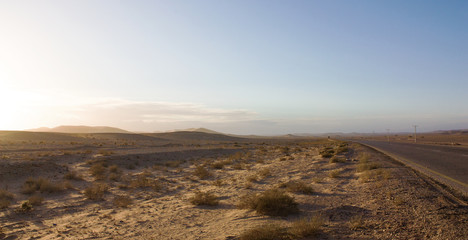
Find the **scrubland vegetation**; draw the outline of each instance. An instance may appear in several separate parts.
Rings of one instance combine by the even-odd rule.
[[[15,236],[21,238],[104,238],[123,237],[131,239],[199,239],[311,239],[366,239],[370,239],[436,238],[441,235],[440,230],[456,239],[468,232],[459,228],[468,222],[468,217],[452,218],[449,205],[453,207],[453,200],[444,195],[435,197],[438,193],[420,176],[383,155],[360,145],[336,140],[320,139],[273,140],[180,143],[176,145],[162,145],[155,147],[149,142],[138,143],[125,141],[99,142],[93,139],[93,148],[85,150],[62,150],[58,152],[43,152],[38,155],[14,153],[2,157],[5,161],[18,158],[30,165],[35,164],[46,170],[35,173],[30,177],[14,175],[0,192],[0,236]],[[46,216],[42,228],[32,224],[18,225],[25,217],[32,218],[37,215]],[[403,225],[419,230],[405,231]],[[410,200],[417,191],[419,199]],[[67,144],[75,147],[81,143],[74,142]]]

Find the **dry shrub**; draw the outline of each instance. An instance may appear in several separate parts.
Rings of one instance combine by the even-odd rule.
[[[323,225],[324,221],[323,217],[319,215],[315,215],[308,219],[307,218],[303,218],[299,220],[293,222],[290,227],[289,232],[294,236],[301,239],[307,237],[313,236],[318,234],[322,225]]]
[[[217,161],[213,163],[212,162],[211,167],[214,169],[223,169],[224,165],[225,164],[221,161]]]
[[[22,186],[21,188],[21,192],[25,194],[31,194],[37,191],[50,193],[59,192],[64,190],[64,186],[63,183],[56,183],[50,182],[50,180],[40,177],[41,178],[34,179],[30,177],[25,182]]]
[[[341,172],[339,169],[335,169],[337,170],[334,170],[330,172],[329,173],[329,177],[332,178],[338,178]]]
[[[358,164],[357,171],[357,172],[361,172],[369,170],[377,169],[380,168],[380,164],[372,162],[361,162]]]
[[[115,196],[113,200],[113,204],[118,207],[127,208],[132,203],[132,199],[128,196]]]
[[[336,154],[348,152],[349,150],[349,148],[345,145],[341,146],[340,146],[335,149],[335,152]]]
[[[214,181],[213,180],[213,185],[219,187],[223,186],[224,184],[223,180],[222,179],[218,179]]]
[[[33,206],[37,206],[41,205],[44,199],[40,194],[36,194],[32,195],[32,196],[28,198],[28,202]]]
[[[190,202],[195,205],[199,206],[200,205],[215,206],[219,204],[219,201],[217,196],[209,192],[205,192],[197,191],[193,197],[191,199],[190,197]]]
[[[374,174],[370,171],[364,171],[359,177],[359,181],[364,183],[367,182],[368,182],[374,178]]]
[[[11,202],[14,198],[14,194],[13,194],[6,190],[0,190],[0,209],[3,209],[8,207],[11,203]]]
[[[121,174],[122,172],[123,171],[119,168],[120,167],[116,165],[112,165],[110,166],[109,167],[109,172],[112,173],[117,174]]]
[[[314,191],[312,187],[303,181],[297,180],[293,180],[295,181],[290,181],[286,183],[281,184],[280,187],[285,188],[289,191],[291,192],[307,194],[312,194]]]
[[[75,171],[71,171],[67,172],[64,176],[65,179],[70,180],[76,180],[80,181],[83,180],[83,177]]]
[[[270,168],[265,168],[261,169],[258,173],[258,175],[262,176],[264,178],[270,176],[271,176],[271,172]]]
[[[173,161],[168,161],[163,164],[167,167],[174,168],[180,167],[179,166],[184,163],[184,161],[180,160],[171,160]]]
[[[322,183],[323,182],[323,178],[321,177],[315,177],[311,180],[315,183]]]
[[[32,204],[27,200],[23,202],[22,203],[19,208],[18,211],[23,212],[27,212],[32,210],[33,208]]]
[[[251,175],[249,176],[245,179],[249,182],[255,182],[259,179],[257,179],[257,175]]]
[[[151,188],[156,191],[158,191],[162,189],[162,187],[160,183],[155,179],[151,178],[148,177],[143,174],[140,174],[134,179],[130,182],[130,186],[134,188]]]
[[[279,225],[275,224],[265,224],[267,225],[262,225],[248,230],[240,235],[239,240],[285,240],[290,239],[290,237],[287,232],[287,229]]]
[[[232,166],[233,168],[233,169],[237,170],[241,170],[245,169],[245,164],[241,163],[237,163]]]
[[[104,194],[108,191],[109,187],[107,184],[103,183],[93,183],[93,185],[85,189],[84,193],[87,198],[91,200],[103,200],[104,198]]]
[[[90,168],[89,170],[90,174],[98,180],[102,180],[106,178],[106,168],[103,163],[94,163]]]
[[[335,152],[334,151],[331,147],[326,147],[322,149],[321,149],[319,153],[323,158],[329,158],[333,156],[334,156]]]
[[[346,157],[342,156],[334,155],[336,156],[331,157],[329,162],[332,163],[345,163],[346,161]]]
[[[259,194],[254,194],[252,193],[241,196],[238,205],[239,208],[246,208],[254,210],[258,213],[271,216],[286,216],[290,214],[294,214],[299,212],[298,205],[294,198],[286,194],[285,192],[278,189],[271,189]]]
[[[349,221],[349,226],[351,230],[358,230],[358,229],[363,227],[364,222],[362,218],[362,215],[358,215],[351,217],[351,219]]]
[[[199,178],[202,179],[206,179],[212,176],[212,174],[202,166],[200,165],[201,166],[197,166],[193,174]]]

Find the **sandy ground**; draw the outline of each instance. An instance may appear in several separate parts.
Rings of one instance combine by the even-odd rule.
[[[247,230],[268,223],[275,223],[285,226],[302,217],[321,216],[324,221],[318,233],[310,239],[466,239],[468,235],[468,209],[467,204],[433,181],[395,162],[382,154],[358,145],[350,145],[348,151],[341,154],[344,162],[330,163],[330,158],[324,158],[319,153],[324,146],[337,147],[339,143],[331,141],[286,141],[282,143],[242,143],[154,148],[149,145],[139,148],[137,143],[128,148],[107,146],[103,149],[76,146],[75,150],[51,150],[54,146],[48,146],[46,152],[34,147],[23,146],[24,151],[19,146],[4,147],[0,159],[0,188],[15,194],[10,206],[0,210],[0,239],[236,239]],[[284,217],[274,217],[262,215],[252,210],[238,208],[239,196],[251,192],[262,192],[293,180],[301,180],[314,189],[312,194],[288,192],[298,204],[300,212]],[[68,180],[66,190],[49,193],[40,193],[44,199],[42,203],[29,210],[20,207],[31,195],[22,193],[21,188],[28,177],[36,178],[43,177],[57,183],[64,182],[63,176],[71,170],[82,176],[83,180]],[[210,192],[216,195],[220,201],[218,206],[195,206],[189,201],[197,191]],[[95,182],[105,183],[109,188],[101,200],[89,200],[83,192]],[[359,160],[363,153],[367,153],[376,168],[359,172]],[[90,168],[96,164],[102,164],[105,168],[101,181],[91,175]],[[118,206],[114,201],[117,196],[124,196],[131,200],[127,207]],[[133,183],[140,177],[150,180],[155,186],[138,186]],[[210,176],[202,178],[195,174],[197,166],[201,166],[208,171]],[[337,176],[330,176],[334,170]],[[215,167],[214,163],[222,163]]]

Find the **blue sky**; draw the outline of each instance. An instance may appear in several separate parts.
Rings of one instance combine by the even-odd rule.
[[[94,1],[4,1],[0,3],[0,99],[5,117],[0,121],[0,129],[25,129],[43,126],[72,125],[109,125],[135,131],[160,131],[193,127],[205,127],[224,132],[246,134],[277,134],[307,132],[361,132],[410,131],[413,124],[419,125],[422,131],[468,128],[468,47],[468,2],[463,1]]]

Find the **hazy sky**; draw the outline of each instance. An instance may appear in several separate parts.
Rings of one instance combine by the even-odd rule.
[[[204,127],[223,132],[246,134],[276,134],[306,132],[360,132],[411,131],[411,125],[418,124],[421,131],[468,128],[468,1],[313,1],[253,1],[203,1],[118,1],[114,0],[38,1],[0,1],[0,129],[7,130],[63,125],[107,125],[135,131],[160,131],[193,127]]]

